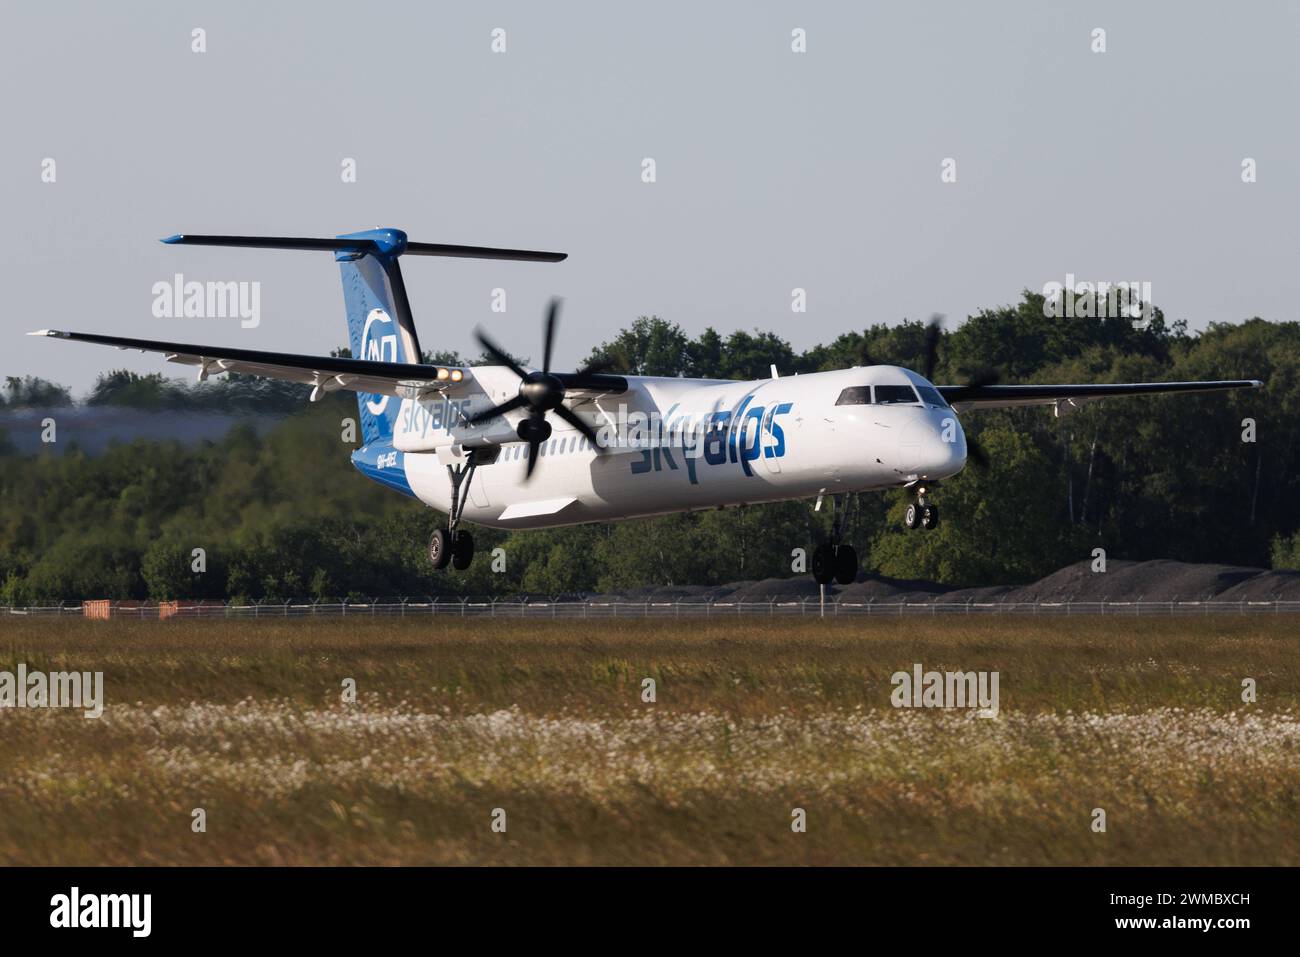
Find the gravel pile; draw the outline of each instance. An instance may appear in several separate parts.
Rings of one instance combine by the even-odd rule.
[[[827,594],[842,601],[883,603],[943,601],[947,602],[1118,601],[1245,601],[1300,600],[1300,572],[1267,570],[1240,566],[1184,563],[1168,560],[1134,561],[1110,560],[1104,573],[1093,572],[1091,559],[1065,567],[1035,583],[1019,586],[996,586],[956,589],[928,581],[896,579],[861,572],[856,582],[848,586],[828,585]],[[616,594],[588,596],[593,601],[759,602],[818,598],[820,590],[807,574],[794,577],[735,582],[716,586],[654,586]]]

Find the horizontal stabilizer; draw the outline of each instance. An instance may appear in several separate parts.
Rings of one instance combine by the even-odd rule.
[[[168,244],[200,245],[234,247],[294,249],[301,250],[409,255],[547,262],[560,262],[567,258],[567,253],[447,244],[409,242],[400,230],[376,230],[364,235],[324,238],[178,234],[165,238],[161,241]]]
[[[567,259],[567,253],[456,245],[412,242],[408,242],[405,252],[409,255],[434,256],[461,258],[550,262],[559,262]]]

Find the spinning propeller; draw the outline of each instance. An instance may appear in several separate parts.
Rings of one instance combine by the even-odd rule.
[[[487,337],[481,330],[475,334],[483,349],[497,362],[513,371],[521,380],[517,395],[470,418],[468,423],[475,424],[517,409],[526,409],[529,415],[517,425],[517,435],[529,445],[526,476],[530,477],[535,467],[539,448],[552,435],[552,428],[547,419],[547,412],[553,412],[587,438],[601,455],[607,451],[598,441],[596,432],[564,403],[567,388],[600,388],[604,383],[599,378],[603,363],[593,363],[574,373],[551,373],[550,367],[554,337],[558,319],[559,299],[553,298],[550,303],[545,322],[543,362],[541,371],[527,372],[510,356]]]

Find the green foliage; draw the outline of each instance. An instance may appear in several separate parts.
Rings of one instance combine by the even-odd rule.
[[[424,556],[428,534],[443,518],[415,501],[377,487],[353,470],[340,437],[340,419],[357,414],[353,397],[339,392],[308,406],[303,386],[228,376],[197,385],[113,371],[100,378],[88,401],[146,409],[293,410],[266,433],[241,424],[214,443],[134,442],[92,457],[74,449],[23,456],[0,442],[0,603],[108,598],[294,597],[562,593],[759,579],[791,574],[792,551],[824,540],[831,516],[803,501],[687,513],[609,525],[513,532],[473,528],[478,557],[467,572],[432,573]],[[848,536],[871,571],[969,585],[1031,581],[1103,545],[1112,559],[1154,557],[1300,569],[1300,325],[1255,319],[1191,335],[1156,311],[1151,320],[1045,317],[1041,295],[1027,292],[1017,304],[981,311],[942,337],[935,381],[953,384],[984,368],[999,368],[1003,383],[1262,378],[1265,389],[1221,395],[1120,399],[1086,406],[1058,420],[1045,408],[965,413],[962,424],[990,459],[987,471],[972,466],[931,493],[943,519],[935,532],[905,531],[900,520],[910,493],[858,494]],[[874,362],[922,367],[926,323],[915,320],[848,333],[798,354],[776,333],[706,330],[694,340],[663,318],[641,317],[590,355],[611,360],[615,372],[712,377],[766,376],[773,362],[784,375]],[[10,379],[3,395],[8,406],[66,405],[68,390],[36,379]],[[190,571],[195,547],[206,549],[207,572]],[[1254,419],[1255,442],[1242,441],[1245,419]],[[442,352],[427,359],[460,364],[462,357]]]
[[[940,527],[921,534],[902,525],[905,508],[912,499],[909,493],[896,492],[886,528],[876,537],[871,553],[871,565],[887,576],[986,585],[1023,582],[1067,563],[1080,555],[1082,533],[1077,526],[1063,521],[1057,497],[1026,493],[1026,490],[1049,488],[1054,480],[1052,460],[1029,437],[1005,427],[985,429],[979,440],[990,461],[988,469],[969,467],[931,497],[940,504]]]
[[[653,316],[641,316],[636,319],[630,328],[622,330],[618,336],[594,349],[586,363],[608,363],[609,371],[633,375],[656,376],[674,376],[688,374],[685,370],[693,368],[693,360],[688,339],[678,325]]]
[[[1273,569],[1300,570],[1300,530],[1287,537],[1279,535],[1273,540],[1271,552]]]
[[[115,370],[100,375],[86,400],[90,406],[118,406],[153,411],[255,412],[261,415],[274,415],[296,411],[309,393],[308,387],[296,383],[232,374],[193,384],[157,373],[142,375],[126,370]]]
[[[10,376],[5,379],[5,387],[0,393],[0,408],[51,408],[69,405],[72,401],[70,391],[66,388],[36,377],[16,377]]]
[[[225,549],[218,548],[215,552],[204,547],[202,571],[195,571],[196,557],[193,553],[195,548],[183,535],[174,530],[164,533],[147,547],[141,558],[140,570],[149,598],[156,600],[177,599],[221,599],[225,597],[228,579],[228,556]]]
[[[735,331],[724,340],[713,328],[706,329],[697,340],[690,340],[678,325],[654,316],[641,316],[616,337],[593,350],[586,362],[608,363],[609,371],[644,376],[680,376],[723,379],[743,379],[767,377],[773,364],[782,372],[790,373],[807,370],[807,362],[795,354],[789,343],[774,333]]]

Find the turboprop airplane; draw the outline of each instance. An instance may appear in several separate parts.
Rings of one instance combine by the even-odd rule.
[[[163,243],[329,251],[340,265],[352,357],[321,357],[50,330],[32,334],[164,354],[167,360],[198,367],[198,380],[226,371],[310,384],[312,402],[337,389],[357,392],[363,443],[351,460],[365,476],[448,514],[447,527],[434,530],[427,550],[434,568],[469,568],[475,549],[465,522],[505,529],[542,528],[805,498],[821,503],[828,494],[835,507],[830,540],[815,547],[810,568],[819,584],[855,581],[859,559],[844,541],[847,493],[909,487],[917,494],[905,517],[908,527],[934,528],[940,516],[926,492],[984,456],[964,436],[957,413],[984,408],[1051,405],[1058,415],[1089,401],[1119,396],[1220,391],[1261,386],[1257,380],[1065,385],[999,385],[992,377],[953,386],[931,383],[940,328],[928,327],[925,375],[897,366],[873,365],[801,375],[741,381],[619,375],[591,367],[569,372],[550,369],[559,308],[553,300],[545,324],[541,369],[523,367],[480,331],[479,342],[498,365],[459,367],[425,364],[398,260],[404,255],[560,262],[564,253],[411,242],[400,229],[378,229],[326,238],[172,235]]]

